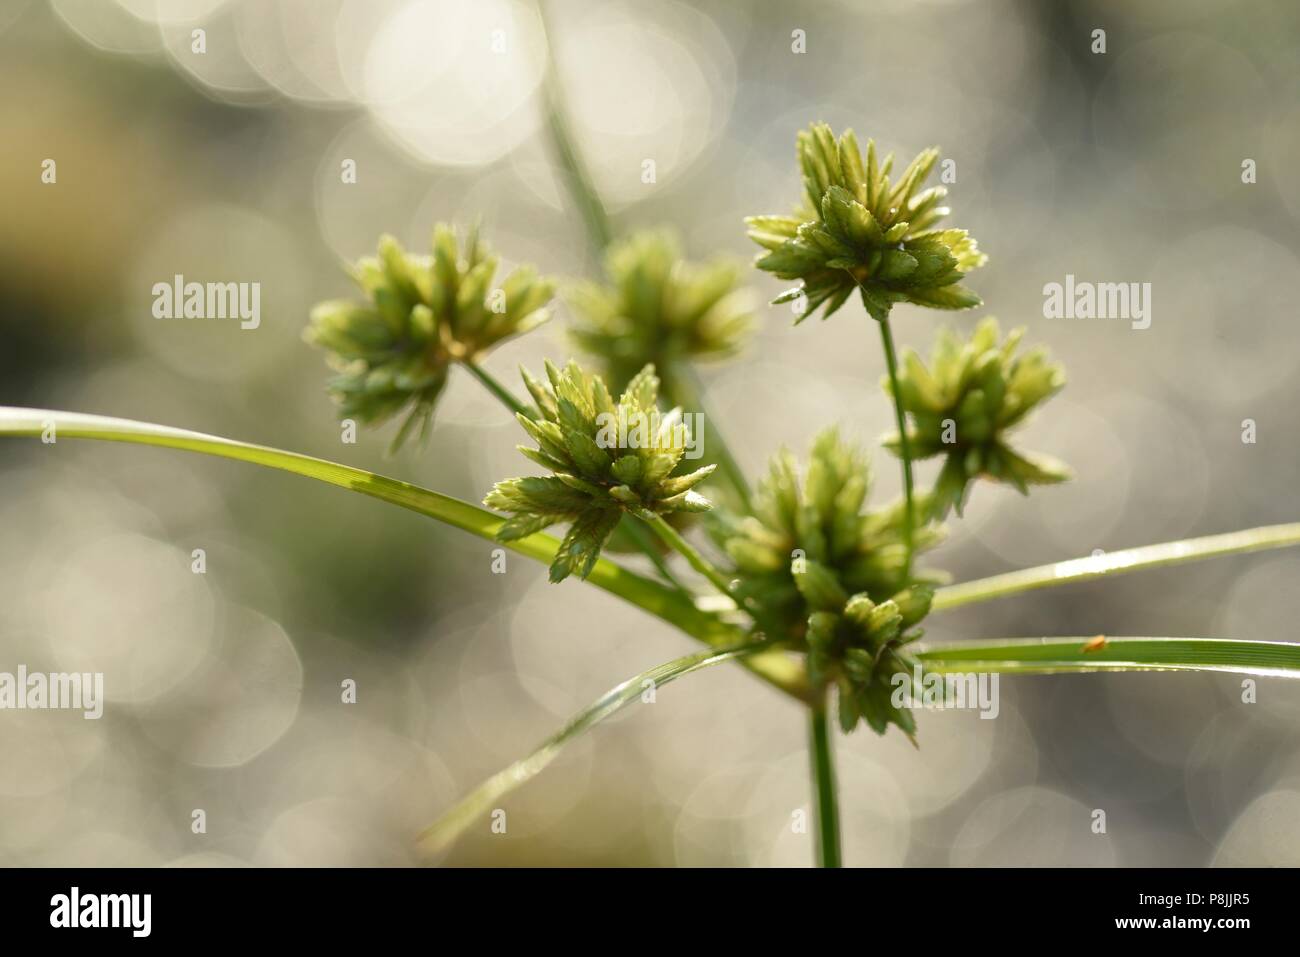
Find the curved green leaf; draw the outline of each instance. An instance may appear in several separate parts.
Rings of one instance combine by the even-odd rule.
[[[361,469],[305,455],[186,430],[125,419],[49,410],[0,407],[0,436],[38,436],[53,426],[57,438],[84,438],[166,447],[243,461],[300,475],[380,499],[432,518],[491,541],[505,520],[486,510],[438,492]],[[665,586],[601,558],[587,580],[713,647],[732,645],[742,636],[739,630]],[[796,697],[806,698],[806,682],[801,664],[786,654],[772,651],[744,662],[755,673]],[[549,565],[558,545],[556,538],[540,533],[499,545]]]
[[[1118,671],[1167,670],[1214,671],[1300,679],[1300,643],[1207,638],[1108,637],[1096,636],[965,641],[924,648],[916,654],[925,671],[939,673],[980,673],[1043,674]]]
[[[435,855],[445,850],[476,820],[491,811],[498,800],[534,777],[553,761],[566,745],[602,721],[636,700],[650,687],[656,689],[680,677],[713,664],[754,654],[764,647],[760,644],[715,651],[699,652],[678,658],[641,673],[617,685],[573,717],[562,729],[547,739],[532,753],[491,777],[447,811],[432,825],[419,835],[418,844],[421,851],[429,855]]]
[[[1150,545],[1039,566],[944,587],[936,590],[932,610],[939,611],[1037,589],[1145,569],[1178,564],[1226,555],[1300,545],[1300,522],[1254,528],[1228,533]]]

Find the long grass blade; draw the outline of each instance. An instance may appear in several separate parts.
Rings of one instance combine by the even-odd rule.
[[[461,834],[493,809],[497,801],[537,775],[551,763],[565,746],[599,723],[638,699],[650,687],[657,689],[682,676],[714,664],[751,655],[760,650],[763,645],[749,645],[726,650],[700,652],[678,658],[644,672],[617,685],[573,717],[560,731],[548,738],[532,753],[491,777],[446,812],[418,837],[421,852],[432,856],[446,850]]]
[[[937,590],[932,608],[937,611],[994,599],[1032,590],[1141,570],[1190,562],[1227,555],[1300,545],[1300,523],[1288,523],[1126,549],[1105,554],[1053,563],[944,587]]]
[[[943,674],[962,673],[1048,674],[1116,671],[1183,670],[1224,672],[1277,677],[1300,678],[1300,643],[1208,638],[1115,637],[1093,636],[962,641],[925,647],[915,654],[925,671]]]
[[[40,436],[53,427],[55,440],[69,438],[93,439],[166,447],[243,461],[307,477],[403,507],[493,542],[504,519],[486,510],[437,492],[362,469],[297,453],[196,432],[132,420],[52,410],[0,407],[0,436]],[[742,637],[740,631],[666,586],[602,557],[589,576],[590,582],[714,647],[732,646]],[[744,661],[751,670],[794,696],[805,698],[807,691],[802,666],[787,654],[771,651]],[[540,533],[500,545],[548,565],[558,546],[556,538]]]

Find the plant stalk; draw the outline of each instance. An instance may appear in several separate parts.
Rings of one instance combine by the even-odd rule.
[[[493,395],[508,409],[514,414],[527,415],[529,411],[528,407],[517,399],[510,391],[473,360],[465,359],[460,364],[470,373]]]
[[[814,803],[814,824],[816,835],[816,865],[825,868],[837,868],[842,867],[837,789],[832,742],[827,716],[827,695],[824,688],[809,707],[809,745]]]
[[[577,204],[583,218],[593,255],[599,261],[611,240],[612,232],[607,212],[573,138],[564,96],[558,75],[545,0],[538,0],[537,7],[546,48],[547,63],[543,86],[548,131],[570,193]]]
[[[637,514],[669,547],[683,556],[693,569],[702,575],[722,593],[732,600],[742,610],[749,611],[747,604],[734,590],[731,584],[718,568],[708,561],[661,516],[647,510],[643,510]]]
[[[537,5],[546,41],[548,62],[544,84],[548,130],[570,194],[583,216],[589,244],[598,261],[612,240],[613,233],[607,212],[571,133],[563,91],[558,78],[545,0],[539,0]],[[661,370],[671,401],[689,411],[701,411],[707,424],[713,421],[703,407],[689,369]],[[747,510],[750,505],[749,491],[742,472],[717,428],[709,427],[709,441],[719,466]]]
[[[896,353],[888,316],[879,320],[882,343],[885,355],[897,426],[900,438],[900,453],[905,503],[903,534],[905,551],[904,580],[909,579],[914,551],[915,517],[912,456],[901,399],[899,384]]]
[[[676,576],[655,546],[646,529],[642,520],[636,517],[628,516],[624,527],[637,546],[645,555],[664,580],[684,594],[691,594]]]
[[[738,593],[720,570],[706,559],[669,524],[664,518],[643,509],[638,515],[670,547],[684,557],[695,571],[702,575],[722,594],[731,600],[737,608],[749,615],[757,629],[774,642],[782,632],[769,617]]]

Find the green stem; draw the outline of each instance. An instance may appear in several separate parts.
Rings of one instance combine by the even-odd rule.
[[[667,545],[684,557],[693,569],[702,575],[722,593],[735,602],[737,607],[748,612],[749,608],[745,600],[734,591],[731,584],[724,575],[691,545],[661,516],[643,509],[638,515]]]
[[[562,168],[569,192],[582,214],[591,246],[598,259],[612,241],[612,230],[607,213],[592,179],[572,137],[563,92],[557,74],[550,37],[545,0],[539,0],[538,9],[547,43],[548,64],[544,86],[549,134]],[[698,387],[692,382],[693,373],[687,367],[673,370],[660,369],[672,402],[687,411],[700,411],[707,424],[713,420],[701,403]],[[721,469],[748,512],[750,505],[749,490],[742,472],[718,430],[710,426],[707,447],[711,448]]]
[[[824,690],[809,708],[809,743],[814,803],[814,823],[817,837],[816,859],[818,867],[837,868],[842,865],[841,856],[837,790],[831,735],[827,719],[826,694]]]
[[[513,413],[528,416],[529,408],[521,402],[504,386],[473,360],[466,359],[461,361],[460,365],[473,375],[476,379],[508,409]]]
[[[644,509],[639,515],[672,549],[682,555],[693,568],[702,575],[722,594],[731,600],[737,608],[748,614],[758,629],[772,640],[781,633],[781,629],[771,617],[735,591],[731,582],[692,546],[663,518]]]
[[[1146,569],[1186,563],[1219,556],[1300,545],[1300,523],[1289,523],[1144,546],[1030,568],[944,587],[937,590],[932,607],[935,612],[1032,590]]]
[[[716,462],[747,513],[751,510],[751,495],[744,474],[725,441],[712,416],[705,408],[694,370],[687,363],[677,363],[659,370],[670,403],[682,408],[684,412],[699,412],[704,420],[706,435],[702,437],[706,458]]]
[[[885,355],[899,437],[905,507],[903,534],[905,550],[904,581],[909,577],[914,550],[915,514],[912,463],[912,456],[899,385],[896,355],[889,318],[879,319],[882,343]]]
[[[543,86],[548,130],[570,193],[579,207],[584,220],[593,252],[598,260],[610,242],[612,234],[608,215],[573,139],[563,93],[557,72],[545,0],[539,0],[537,7],[547,51],[547,65]]]
[[[612,230],[607,213],[585,163],[572,136],[562,87],[559,81],[548,19],[546,0],[538,0],[537,7],[547,49],[547,67],[543,86],[546,105],[548,129],[570,193],[583,215],[589,242],[598,259],[612,240]],[[679,369],[660,369],[671,401],[686,411],[698,411],[703,415],[709,435],[706,444],[746,510],[750,511],[750,494],[744,475],[717,428],[712,427],[712,418],[703,407],[691,369],[684,367]]]
[[[642,520],[636,517],[628,516],[624,527],[639,549],[645,554],[662,578],[685,595],[690,592],[675,575],[649,536]]]

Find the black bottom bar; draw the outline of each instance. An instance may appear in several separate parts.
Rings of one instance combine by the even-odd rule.
[[[1043,941],[1136,937],[1184,942],[1195,936],[1229,945],[1256,931],[1275,934],[1295,924],[1293,873],[1261,870],[889,870],[800,871],[618,870],[12,870],[0,871],[0,905],[6,943],[76,937],[75,943],[235,943],[285,940],[300,944],[374,943],[398,934],[435,945],[441,941],[488,944],[523,938],[542,944],[664,939],[768,943],[775,932],[810,933],[810,922],[821,923],[829,933],[853,935],[875,948],[891,939],[911,948],[933,936],[939,945],[965,930],[987,941],[990,934],[1044,934]]]

